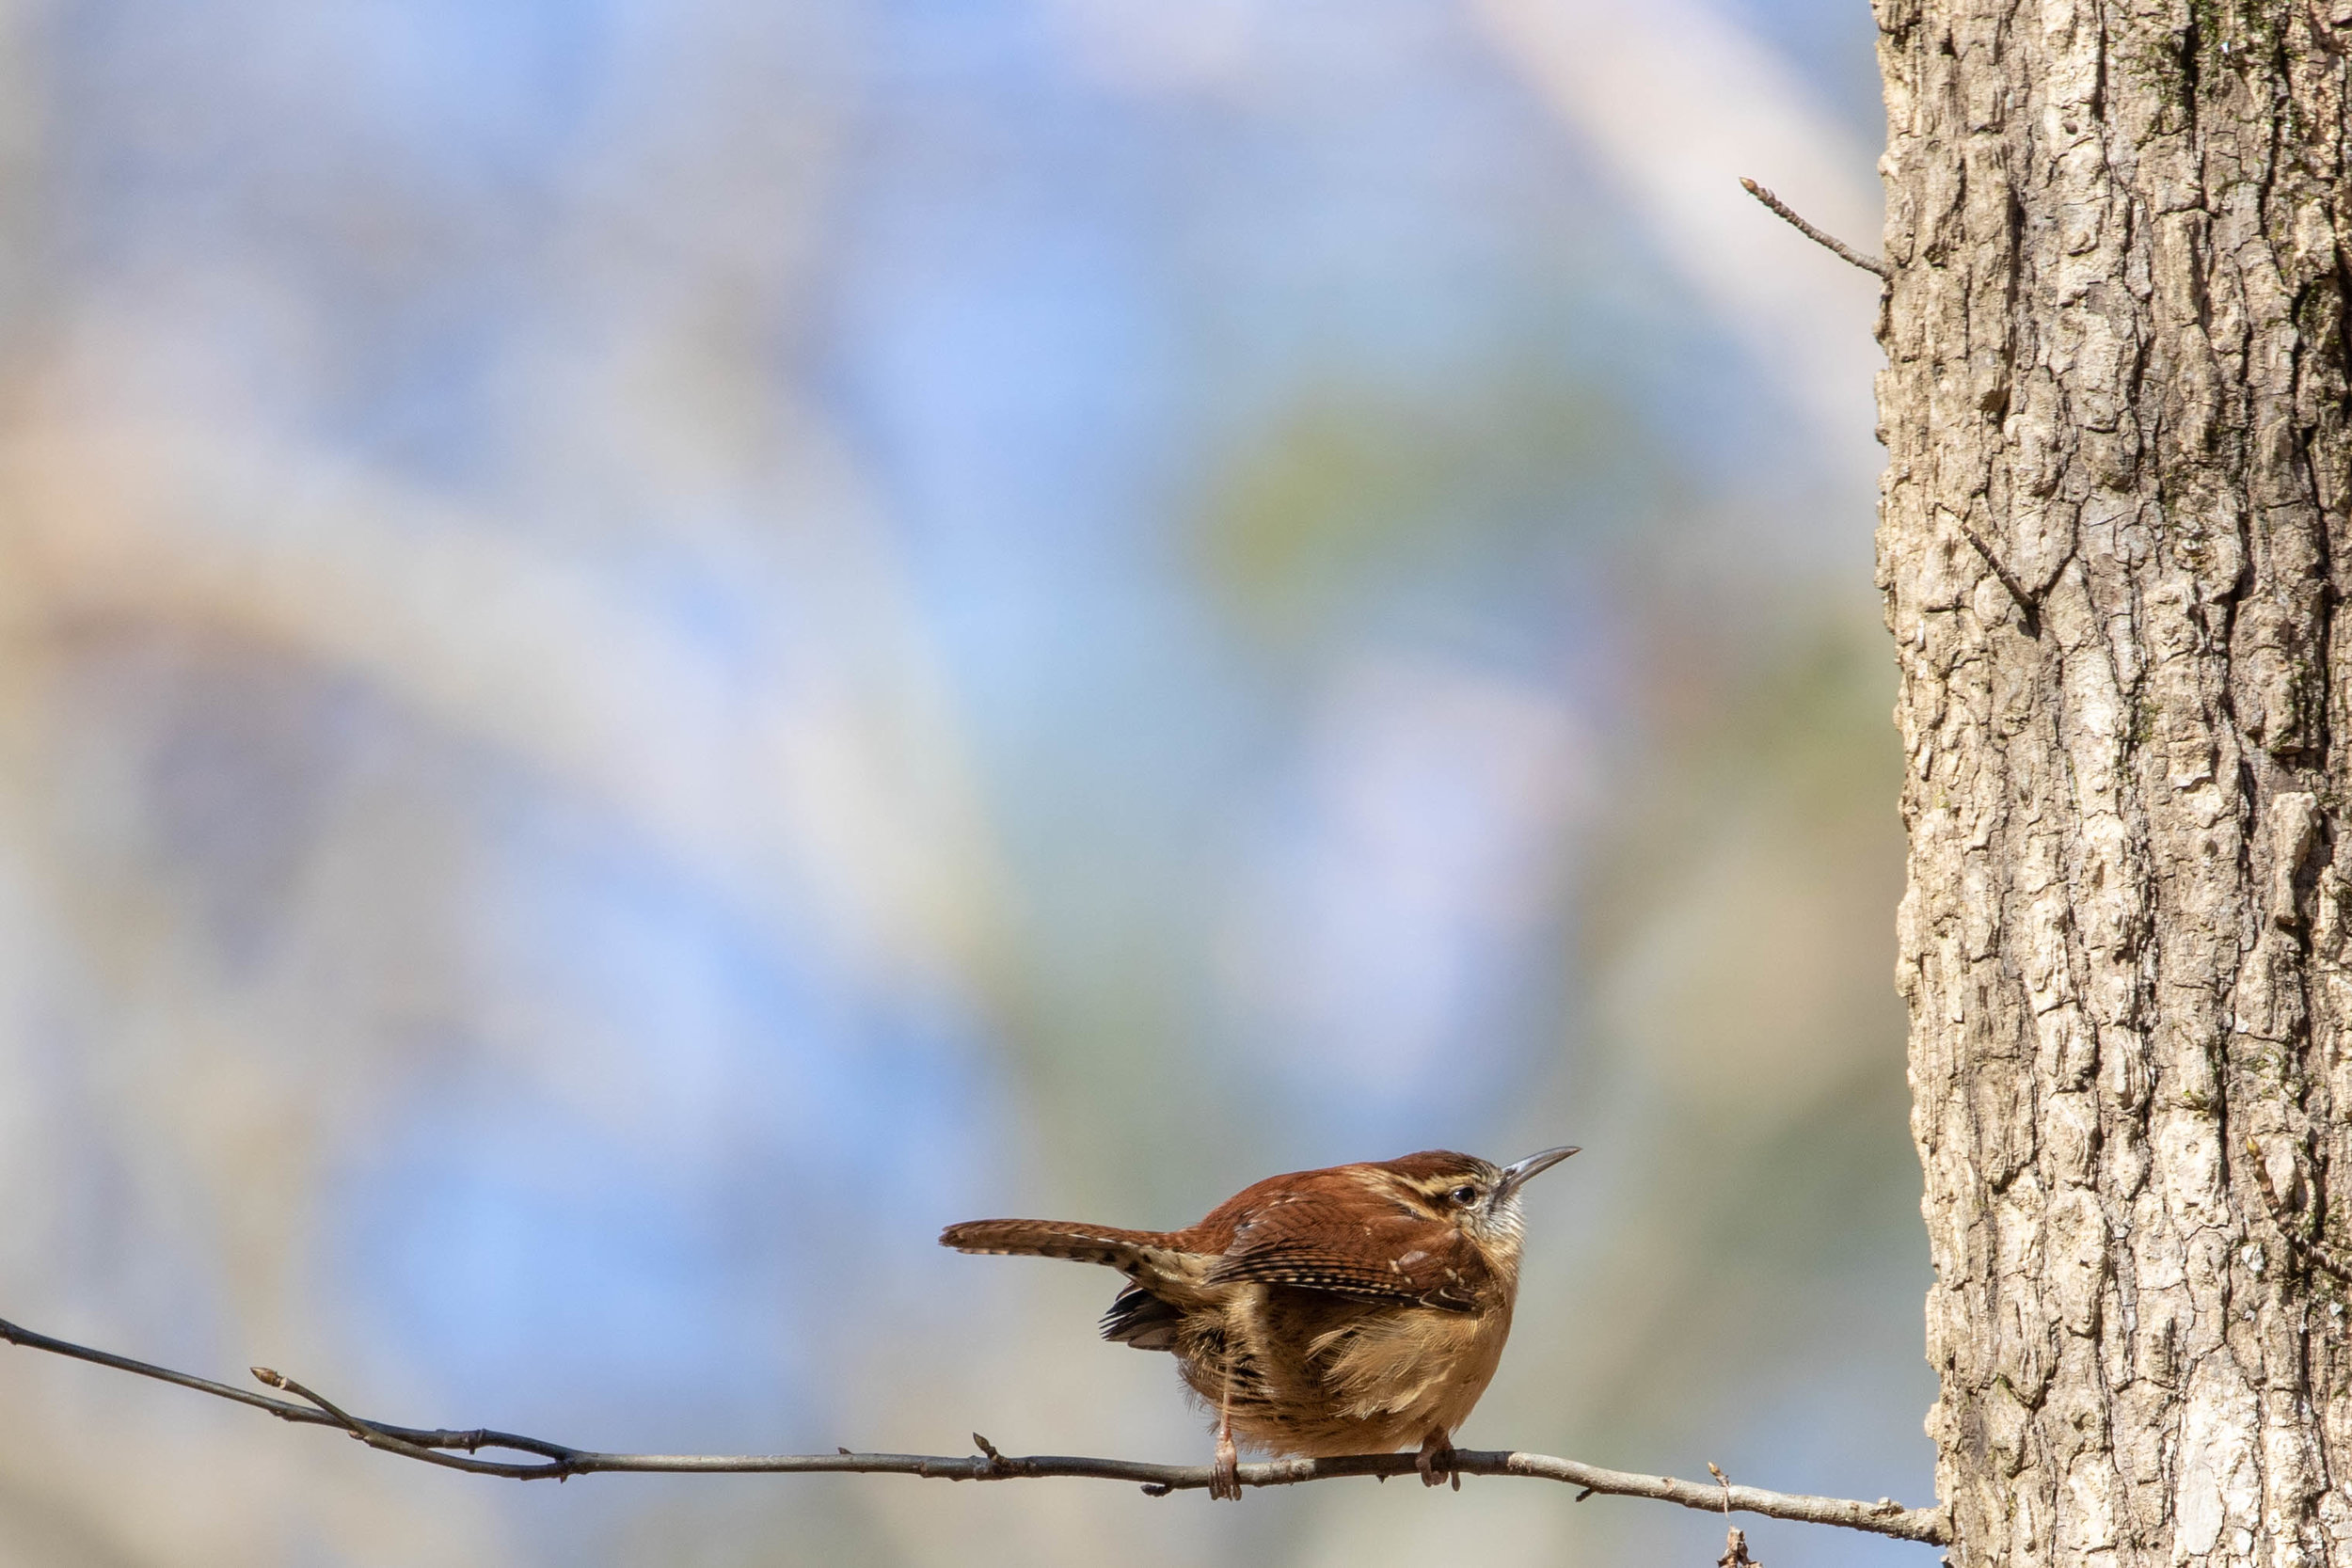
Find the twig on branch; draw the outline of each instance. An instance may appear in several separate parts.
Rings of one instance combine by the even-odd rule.
[[[599,1452],[492,1429],[418,1429],[356,1418],[295,1381],[267,1369],[253,1369],[255,1377],[301,1402],[281,1400],[42,1335],[0,1319],[0,1340],[149,1377],[266,1411],[289,1422],[335,1428],[378,1450],[468,1472],[519,1480],[556,1479],[596,1473],[882,1473],[960,1481],[990,1481],[1058,1477],[1114,1480],[1141,1485],[1153,1494],[1208,1488],[1213,1467],[1086,1457],[1005,1454],[976,1433],[977,1454],[959,1456],[851,1452],[797,1455],[707,1455]],[[1459,1475],[1544,1478],[1608,1495],[1653,1498],[1708,1512],[1737,1510],[1788,1521],[1826,1525],[1934,1544],[1949,1543],[1947,1517],[1937,1509],[1910,1509],[1884,1497],[1874,1503],[1704,1483],[1612,1470],[1551,1456],[1498,1450],[1455,1450],[1449,1465]],[[1398,1452],[1243,1465],[1238,1479],[1244,1486],[1278,1486],[1343,1477],[1416,1474],[1416,1454]],[[534,1455],[538,1462],[509,1462],[477,1457],[485,1449]]]
[[[1883,281],[1891,281],[1893,269],[1887,261],[1860,252],[1814,226],[1791,209],[1772,192],[1754,180],[1742,177],[1740,183],[1748,193],[1807,237],[1855,267],[1872,273]]]
[[[1727,1523],[1725,1550],[1718,1561],[1717,1568],[1764,1568],[1749,1555],[1743,1530]],[[1730,1509],[1731,1483],[1726,1474],[1710,1460],[1707,1467],[1723,1488],[1724,1496],[1724,1512],[1727,1521]]]

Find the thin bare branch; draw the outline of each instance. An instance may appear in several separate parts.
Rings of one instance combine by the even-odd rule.
[[[291,1422],[335,1428],[381,1451],[468,1472],[518,1480],[557,1479],[594,1473],[882,1473],[960,1481],[992,1481],[1060,1477],[1126,1481],[1157,1495],[1209,1487],[1213,1467],[1074,1456],[1005,1454],[975,1433],[976,1455],[961,1456],[854,1452],[788,1455],[713,1455],[599,1452],[490,1429],[416,1429],[355,1417],[295,1381],[268,1369],[253,1369],[255,1377],[301,1402],[278,1399],[49,1337],[0,1320],[0,1340],[149,1377],[261,1409]],[[1788,1521],[1834,1526],[1940,1545],[1949,1539],[1941,1510],[1909,1509],[1885,1497],[1870,1503],[1616,1471],[1551,1456],[1498,1450],[1455,1450],[1449,1465],[1458,1475],[1522,1476],[1561,1481],[1592,1493],[1656,1499],[1710,1513],[1734,1510]],[[1240,1466],[1243,1486],[1279,1486],[1344,1477],[1416,1474],[1416,1454],[1398,1452],[1333,1458],[1281,1460]],[[538,1455],[536,1462],[508,1462],[476,1457],[483,1449]]]
[[[1860,252],[1814,226],[1791,209],[1773,193],[1752,179],[1742,178],[1740,183],[1747,192],[1807,237],[1848,262],[1888,281],[1892,279],[1892,268],[1887,261]]]

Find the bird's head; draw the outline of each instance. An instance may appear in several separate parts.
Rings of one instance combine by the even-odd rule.
[[[1449,1150],[1432,1150],[1407,1155],[1375,1167],[1386,1172],[1391,1191],[1401,1200],[1458,1229],[1494,1259],[1515,1266],[1523,1230],[1521,1194],[1526,1181],[1580,1151],[1571,1146],[1546,1149],[1506,1165]]]

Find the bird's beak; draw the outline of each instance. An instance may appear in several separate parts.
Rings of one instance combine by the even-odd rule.
[[[1527,1157],[1504,1168],[1496,1193],[1498,1197],[1509,1195],[1527,1180],[1557,1164],[1580,1151],[1578,1147],[1568,1146],[1544,1150]]]

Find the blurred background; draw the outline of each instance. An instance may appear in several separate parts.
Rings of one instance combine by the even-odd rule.
[[[1796,1490],[1930,1501],[1922,1246],[1891,957],[1900,872],[1891,668],[1871,584],[1873,281],[1806,244],[1738,191],[1749,173],[1866,249],[1877,236],[1875,30],[1861,0],[1002,0],[21,4],[0,15],[0,1316],[225,1380],[264,1362],[384,1420],[508,1427],[611,1449],[966,1451],[975,1427],[1007,1449],[1205,1461],[1210,1438],[1166,1360],[1096,1340],[1107,1273],[942,1252],[942,1223],[1007,1212],[1172,1227],[1267,1173],[1445,1146],[1507,1158],[1566,1141],[1586,1152],[1531,1190],[1529,1263],[1505,1368],[1460,1441]],[[1220,1506],[1085,1481],[963,1488],[893,1478],[592,1478],[559,1491],[432,1471],[178,1390],[17,1350],[0,1356],[0,1564],[1711,1563],[1720,1521],[1532,1482],[1313,1486]],[[1924,1548],[1748,1520],[1768,1563],[1921,1563]]]

